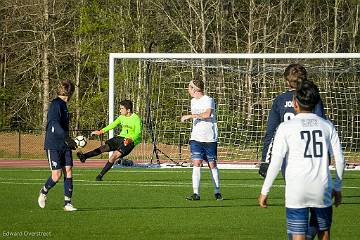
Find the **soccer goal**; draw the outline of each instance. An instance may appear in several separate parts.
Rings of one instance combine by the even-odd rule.
[[[136,112],[142,117],[144,126],[143,141],[140,146],[136,147],[128,158],[145,163],[156,160],[153,152],[154,144],[160,150],[158,158],[162,162],[180,162],[189,161],[188,141],[191,129],[191,122],[181,123],[179,117],[190,112],[190,97],[187,91],[188,84],[194,75],[201,75],[205,83],[206,93],[215,99],[217,106],[217,116],[219,132],[219,140],[218,157],[220,162],[230,163],[257,163],[261,157],[262,143],[265,131],[268,114],[272,104],[272,100],[280,93],[286,91],[286,84],[283,78],[284,69],[291,63],[299,63],[305,66],[308,71],[309,79],[318,84],[325,107],[326,115],[337,127],[344,148],[346,160],[354,161],[360,157],[360,53],[326,53],[244,54],[200,54],[186,53],[182,54],[158,53],[111,53],[109,57],[109,123],[118,113],[118,102],[123,99],[131,99],[134,103]],[[114,132],[110,132],[109,137],[113,137]]]

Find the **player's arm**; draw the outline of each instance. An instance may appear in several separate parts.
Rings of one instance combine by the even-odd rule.
[[[91,134],[92,135],[101,135],[113,129],[118,126],[121,122],[120,115],[117,119],[105,127],[100,130],[93,131]]]
[[[198,114],[185,115],[181,117],[181,121],[184,122],[185,120],[197,118],[198,119],[205,119],[210,118],[212,113],[213,109],[209,108],[205,110],[205,112]]]
[[[266,208],[267,206],[267,201],[268,195],[273,184],[281,168],[282,163],[284,158],[285,157],[288,150],[288,145],[286,141],[285,134],[285,129],[280,125],[275,135],[274,141],[273,152],[273,157],[268,169],[266,177],[262,187],[261,192],[258,199],[260,207]]]
[[[53,134],[59,136],[66,137],[67,133],[67,130],[63,128],[60,122],[61,120],[61,112],[60,105],[54,102],[52,102],[49,107],[48,112],[48,117],[49,121],[48,126],[47,125],[49,131]]]
[[[52,102],[49,107],[48,112],[48,121],[47,131],[49,131],[48,135],[49,134],[51,134],[57,138],[61,138],[64,139],[64,143],[72,150],[76,149],[77,146],[75,141],[69,136],[69,132],[68,129],[61,124],[61,114],[65,114],[63,113],[62,113],[60,105],[56,102]]]
[[[330,155],[334,157],[335,161],[336,175],[334,183],[333,191],[334,203],[336,207],[340,205],[341,203],[342,197],[341,192],[342,184],[342,180],[345,167],[345,162],[342,150],[340,141],[336,130],[334,126],[331,135],[331,148]]]
[[[276,102],[274,102],[270,111],[268,119],[267,124],[266,132],[264,138],[262,154],[262,161],[265,161],[267,156],[268,150],[271,143],[275,134],[277,128],[281,122],[280,115],[278,111]]]

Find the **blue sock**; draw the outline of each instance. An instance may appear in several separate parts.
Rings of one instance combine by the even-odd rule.
[[[73,179],[71,178],[66,178],[65,176],[64,181],[64,192],[65,200],[64,204],[67,205],[65,204],[71,203],[71,199],[73,190]]]
[[[41,190],[41,191],[43,194],[47,194],[49,190],[55,186],[57,182],[54,182],[51,176],[50,176],[46,182],[44,186]]]

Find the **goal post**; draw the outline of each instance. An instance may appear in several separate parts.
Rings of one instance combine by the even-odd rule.
[[[304,65],[309,73],[309,78],[319,85],[328,118],[338,127],[345,151],[357,155],[360,151],[360,114],[359,110],[360,98],[359,78],[360,72],[360,54],[356,53],[250,53],[238,54],[216,53],[109,53],[109,123],[113,121],[117,109],[116,102],[118,98],[131,98],[144,120],[146,114],[144,97],[151,98],[151,107],[154,118],[157,143],[164,147],[167,154],[176,159],[185,160],[189,159],[186,143],[190,133],[190,124],[180,124],[180,115],[185,114],[189,111],[190,99],[187,93],[187,85],[194,72],[201,73],[206,80],[205,84],[208,95],[214,97],[217,104],[219,132],[219,160],[257,162],[260,158],[267,117],[273,98],[287,89],[282,76],[283,71],[288,64],[298,62]],[[135,158],[148,162],[151,154],[148,137],[144,136],[144,142]],[[146,89],[146,63],[150,63],[152,67],[150,96]],[[109,131],[109,138],[114,137],[114,131]],[[148,134],[144,125],[144,135]]]

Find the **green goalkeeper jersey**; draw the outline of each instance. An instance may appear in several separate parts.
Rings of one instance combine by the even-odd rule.
[[[131,116],[125,116],[121,115],[114,121],[107,126],[102,129],[104,132],[108,132],[109,130],[113,129],[119,125],[121,125],[121,131],[119,135],[121,137],[128,138],[132,139],[135,145],[139,144],[141,142],[142,126],[141,120],[139,116],[134,113],[133,112]]]

